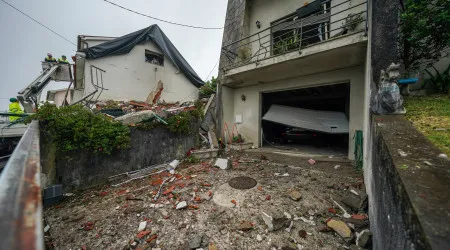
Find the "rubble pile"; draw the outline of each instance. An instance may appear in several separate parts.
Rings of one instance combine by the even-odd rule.
[[[335,163],[318,161],[312,166],[304,159],[293,165],[284,165],[264,159],[253,159],[243,154],[234,153],[216,163],[215,159],[197,164],[182,163],[173,171],[156,171],[148,176],[118,185],[96,188],[72,196],[60,204],[46,209],[44,213],[49,227],[48,243],[58,249],[240,249],[370,249],[372,244],[367,213],[367,201],[361,176],[357,173],[341,175],[334,167]],[[229,180],[243,176],[256,179],[257,185],[249,189],[234,189],[228,184]],[[353,168],[349,163],[341,163],[340,169]],[[326,172],[316,170],[325,168],[331,170]]]
[[[95,105],[95,110],[101,111],[107,114],[111,111],[111,115],[115,117],[130,113],[134,113],[136,112],[150,110],[161,116],[165,116],[167,113],[174,114],[188,110],[192,110],[195,109],[194,101],[190,101],[181,103],[178,102],[172,103],[161,102],[157,104],[149,104],[145,102],[137,101],[119,101],[109,100],[107,101],[98,101]],[[208,100],[200,100],[204,103]]]

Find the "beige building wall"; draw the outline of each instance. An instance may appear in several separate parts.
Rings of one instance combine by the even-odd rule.
[[[102,69],[106,71],[103,75],[103,81],[104,87],[108,89],[101,94],[99,100],[130,100],[145,101],[150,93],[156,90],[158,81],[162,81],[164,90],[162,91],[161,100],[170,102],[194,100],[198,98],[198,88],[191,83],[184,74],[175,67],[168,57],[164,57],[164,66],[160,66],[152,63],[145,62],[145,50],[149,50],[156,53],[163,54],[161,50],[154,44],[150,42],[143,45],[137,45],[127,54],[115,56],[110,56],[92,60],[86,60],[85,67],[84,83],[85,87],[84,92],[84,97],[95,90],[91,83],[91,65]],[[96,78],[94,74],[94,83]]]
[[[304,88],[332,84],[350,82],[350,106],[349,111],[350,115],[349,122],[349,148],[348,155],[349,159],[354,159],[354,142],[353,137],[356,130],[363,130],[364,122],[365,118],[364,111],[367,107],[365,100],[365,66],[361,65],[355,67],[294,78],[240,88],[233,89],[223,86],[223,120],[227,123],[230,130],[235,122],[236,115],[242,115],[242,124],[236,124],[239,132],[248,141],[252,141],[255,147],[261,146],[261,133],[260,129],[261,125],[261,94],[265,92],[280,91],[299,88]],[[247,96],[245,101],[240,100],[242,95]]]

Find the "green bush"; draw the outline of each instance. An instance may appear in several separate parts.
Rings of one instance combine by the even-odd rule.
[[[42,125],[41,130],[45,136],[49,136],[54,140],[57,145],[58,149],[65,151],[78,150],[86,150],[110,154],[115,150],[128,148],[130,143],[130,132],[128,127],[118,122],[114,122],[102,114],[93,112],[85,108],[81,105],[67,106],[59,108],[52,104],[47,103],[40,107],[37,113],[28,118],[28,122],[34,119],[39,120]]]
[[[200,98],[208,97],[214,93],[216,93],[215,92],[217,85],[217,78],[216,78],[213,76],[210,80],[205,83],[205,85],[200,88],[199,93]]]
[[[182,133],[187,134],[191,133],[191,125],[193,120],[201,118],[202,119],[204,118],[203,107],[201,101],[197,100],[195,104],[196,109],[188,112],[182,112],[178,114],[170,116],[166,120],[168,124],[167,127],[171,132],[178,133]]]

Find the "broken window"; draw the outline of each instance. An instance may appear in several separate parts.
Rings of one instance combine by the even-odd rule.
[[[295,50],[308,45],[322,41],[327,39],[327,35],[329,28],[330,2],[322,3],[318,2],[300,8],[294,13],[272,23],[272,51],[273,55],[280,54]]]
[[[156,53],[148,50],[145,50],[145,62],[150,63],[161,66],[164,66],[164,56],[161,54]]]

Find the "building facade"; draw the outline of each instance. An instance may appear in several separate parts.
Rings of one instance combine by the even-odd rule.
[[[110,42],[114,42],[122,38],[87,36],[79,36],[76,69],[76,83],[74,89],[74,102],[78,101],[92,94],[94,100],[113,100],[122,101],[131,100],[151,102],[156,95],[159,95],[161,101],[169,102],[186,101],[194,100],[198,98],[198,82],[194,83],[186,77],[186,72],[180,69],[179,65],[166,55],[156,43],[150,40],[140,44],[135,44],[129,52],[118,55],[109,55],[91,59],[85,55],[85,51],[89,49]],[[124,47],[129,45],[123,44]]]
[[[359,131],[364,134],[364,125],[367,119],[368,101],[366,91],[370,87],[368,77],[368,38],[369,14],[367,0],[328,0],[304,1],[292,0],[280,1],[258,0],[229,0],[224,33],[219,76],[219,101],[221,105],[219,112],[219,133],[227,138],[227,128],[236,127],[239,134],[248,142],[252,142],[255,147],[262,147],[278,140],[284,133],[284,129],[263,120],[264,115],[272,105],[279,105],[324,111],[344,112],[348,120],[348,133],[337,138],[347,144],[346,153],[349,159],[354,159],[355,143],[355,134]]]

